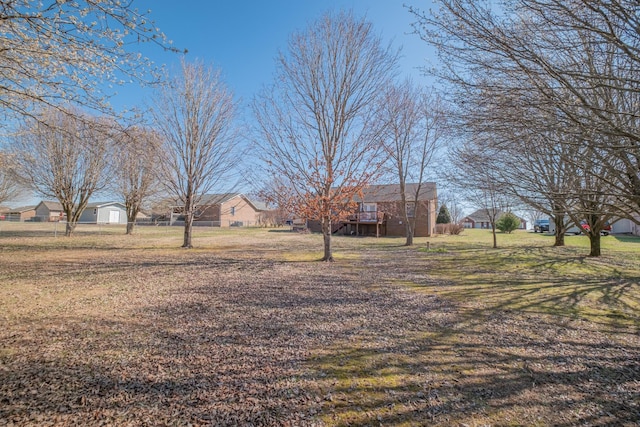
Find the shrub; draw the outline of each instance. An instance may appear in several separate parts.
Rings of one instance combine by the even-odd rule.
[[[436,224],[449,224],[451,223],[451,219],[447,206],[443,204],[440,208],[439,211],[436,221]]]
[[[506,233],[510,233],[515,230],[520,226],[520,219],[514,214],[512,212],[508,212],[499,218],[496,223],[496,227],[502,232]]]
[[[435,229],[435,234],[442,234],[459,235],[464,229],[462,224],[449,223],[445,224],[436,224]]]
[[[452,235],[458,235],[462,233],[463,230],[464,232],[464,228],[463,224],[459,223],[452,223],[451,225],[450,223],[449,233]]]

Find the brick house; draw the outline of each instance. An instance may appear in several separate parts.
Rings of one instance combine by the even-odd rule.
[[[463,224],[464,228],[492,229],[491,222],[490,218],[488,214],[487,209],[480,209],[467,216],[463,220]],[[520,225],[517,229],[526,229],[526,220],[519,217],[520,221]],[[505,212],[498,212],[494,219],[498,220]]]
[[[358,196],[353,198],[358,205],[357,209],[337,222],[333,227],[333,234],[356,235],[389,236],[405,236],[406,232],[402,217],[400,188],[398,184],[389,184],[387,185],[371,185],[364,188],[362,192],[362,197]],[[437,193],[435,183],[423,183],[418,196],[418,206],[414,237],[430,237],[434,231],[436,217]],[[410,217],[416,213],[416,207],[413,201],[418,184],[406,184],[407,201],[407,207]],[[321,227],[319,221],[308,221],[309,227],[313,232],[321,232]]]
[[[241,193],[225,193],[221,194],[209,194],[204,196],[195,210],[194,226],[232,227],[235,226],[254,226],[258,224],[263,210],[263,205],[252,202],[248,197]],[[175,225],[184,219],[182,215],[183,206],[176,205],[171,208],[170,219],[171,224]]]
[[[35,206],[24,206],[10,209],[8,208],[3,211],[1,215],[4,216],[4,220],[9,221],[22,222],[26,221],[30,221],[36,214]]]

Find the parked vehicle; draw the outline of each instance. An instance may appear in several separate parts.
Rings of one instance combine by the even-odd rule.
[[[539,219],[534,222],[534,233],[540,232],[541,233],[545,232],[549,232],[549,230],[550,224],[548,219]]]
[[[587,233],[591,230],[589,224],[585,221],[581,221],[580,228],[574,226],[567,230],[567,234],[572,233],[576,235],[583,233]],[[611,232],[612,228],[608,221],[604,226],[600,233],[603,236],[608,236]]]

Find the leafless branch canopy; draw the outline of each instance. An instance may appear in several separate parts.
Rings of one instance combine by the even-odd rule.
[[[332,216],[351,200],[352,196],[378,172],[379,156],[384,129],[379,117],[380,97],[396,71],[397,53],[383,47],[380,38],[374,34],[371,24],[345,13],[335,15],[327,13],[305,30],[291,36],[287,52],[279,55],[277,73],[274,85],[264,90],[253,102],[263,159],[270,174],[284,183],[282,198],[291,200],[291,206],[301,215],[322,221],[324,229],[329,231]],[[330,259],[330,234],[325,233],[325,259]]]
[[[132,1],[109,0],[95,1],[90,0],[66,1],[7,0],[0,3],[0,110],[19,115],[33,115],[34,111],[49,106],[73,105],[97,109],[104,108],[107,94],[99,92],[98,88],[105,83],[121,84],[133,79],[144,82],[153,82],[158,78],[149,59],[130,48],[142,42],[154,43],[166,49],[173,49],[146,14],[132,8]]]
[[[238,172],[237,168],[242,156],[237,130],[234,124],[237,107],[232,94],[221,81],[220,72],[200,63],[193,63],[182,62],[182,75],[174,79],[158,94],[153,111],[155,127],[163,140],[161,182],[184,206],[187,219],[185,223],[185,247],[191,247],[190,233],[194,210],[203,196],[218,186],[233,186],[232,180]]]
[[[46,110],[36,119],[27,119],[21,131],[11,142],[18,172],[31,187],[42,195],[59,201],[66,216],[67,226],[66,234],[71,235],[91,196],[105,187],[107,183],[106,169],[108,162],[108,155],[112,142],[112,123],[106,120],[84,116],[77,110],[72,116],[56,110]]]

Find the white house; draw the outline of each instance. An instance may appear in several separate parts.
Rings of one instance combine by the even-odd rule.
[[[640,226],[629,219],[623,218],[612,223],[612,233],[617,234],[625,234],[640,235]],[[636,216],[636,220],[640,220],[640,215]]]
[[[127,224],[126,209],[125,205],[119,202],[100,202],[98,203],[89,203],[81,215],[79,221],[81,223],[106,224]]]

